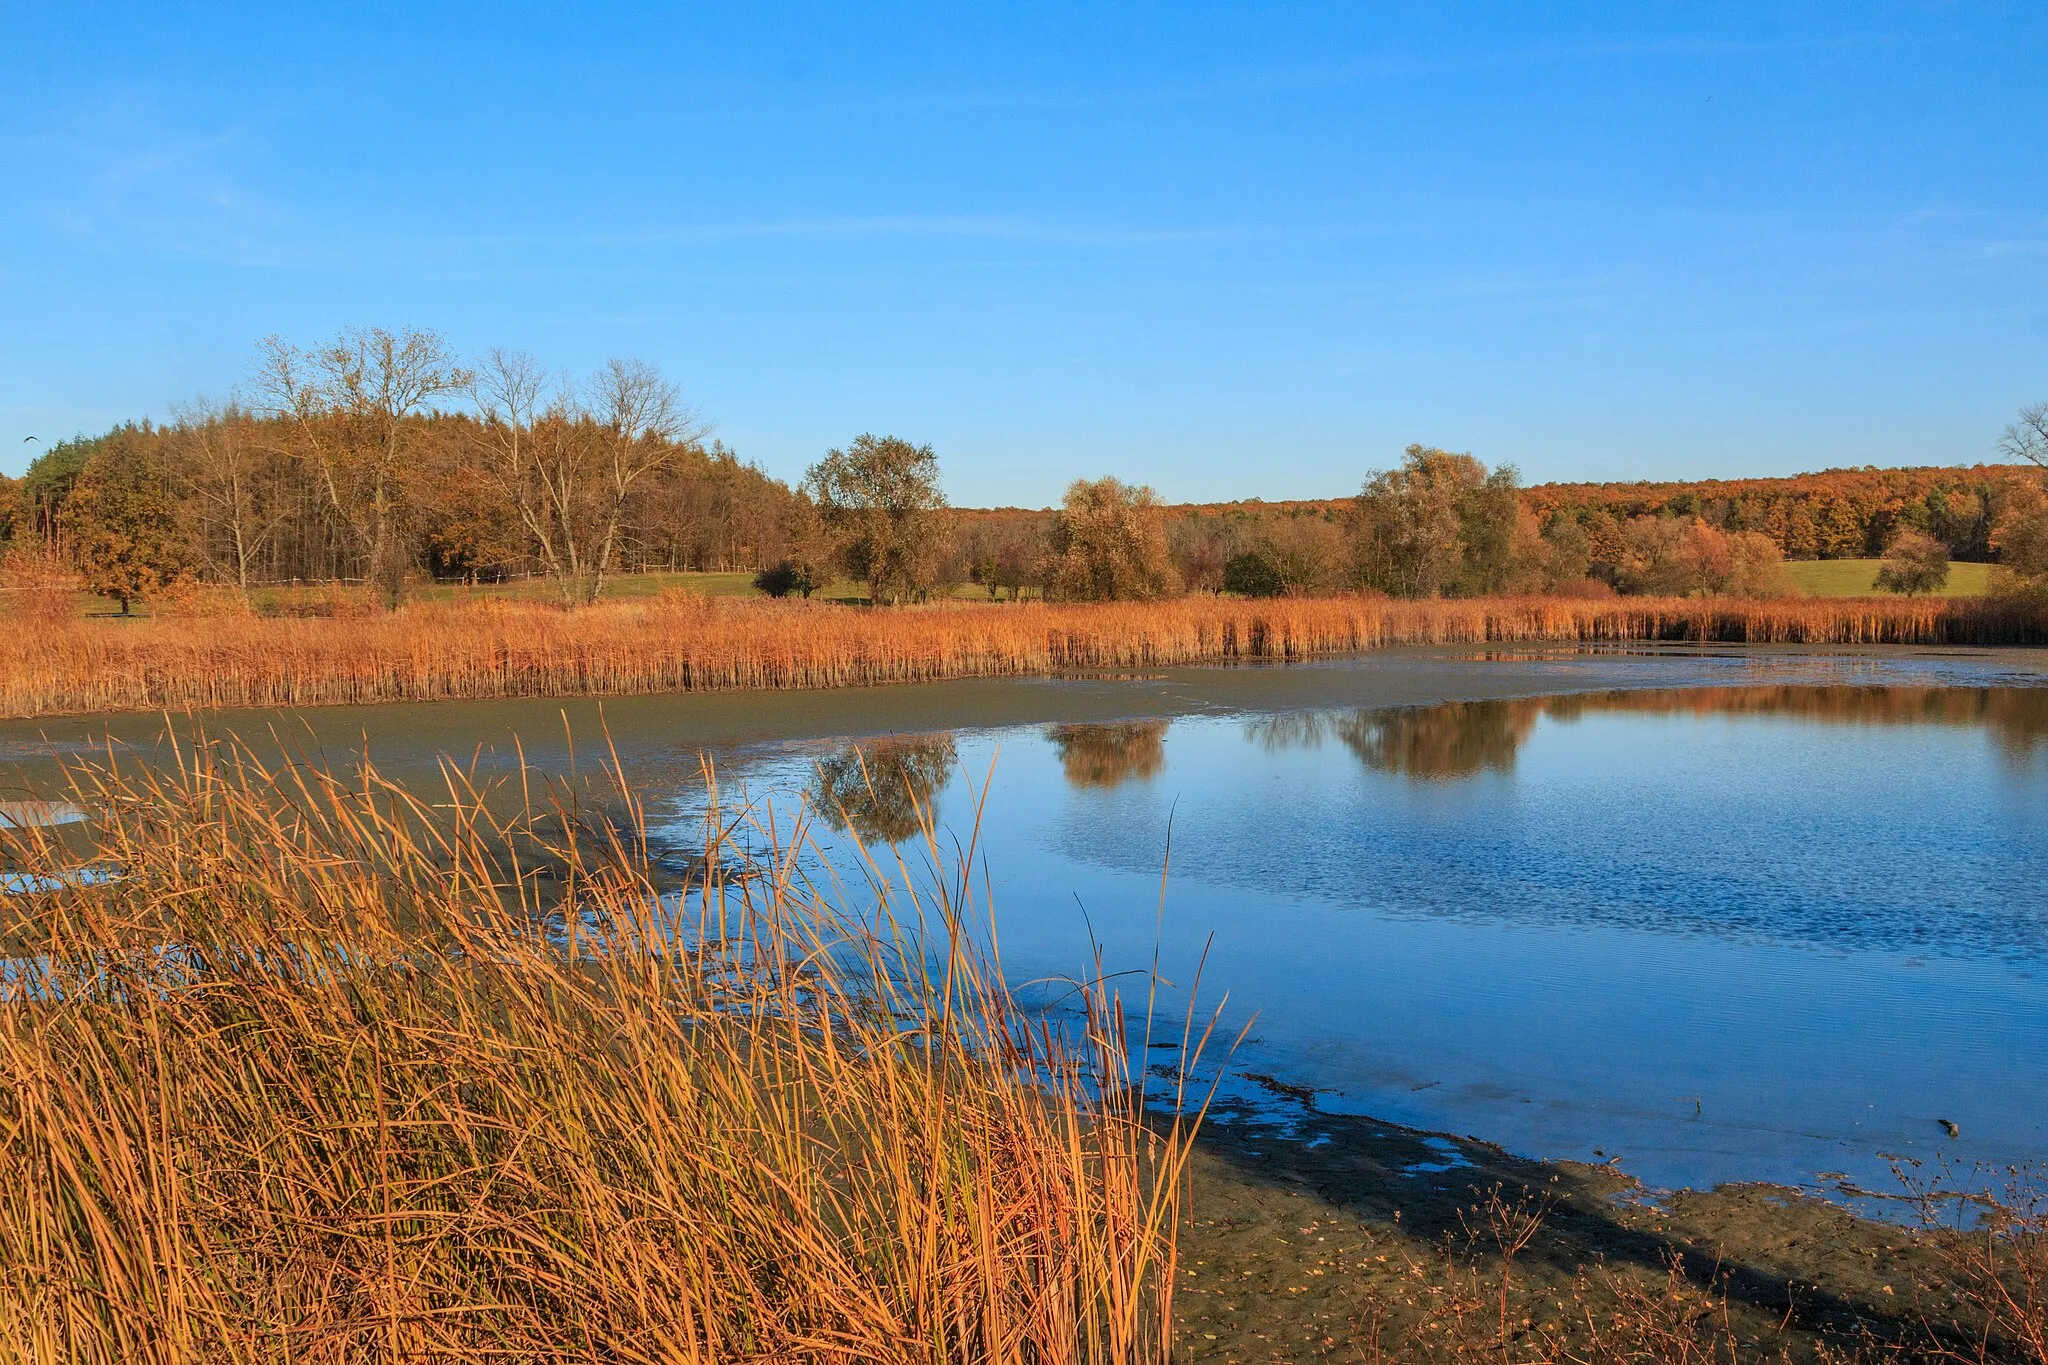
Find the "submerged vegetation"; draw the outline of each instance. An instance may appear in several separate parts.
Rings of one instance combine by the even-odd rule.
[[[168,771],[77,770],[73,800],[96,814],[88,850],[36,828],[3,831],[6,858],[44,891],[0,899],[11,956],[0,1005],[0,1359],[32,1361],[1166,1361],[1189,1123],[1146,1123],[1117,996],[1098,982],[1078,982],[1072,1028],[1022,1011],[1004,987],[966,870],[880,868],[828,895],[800,869],[803,824],[767,829],[767,860],[737,863],[728,840],[747,813],[714,811],[689,885],[663,884],[628,796],[603,817],[565,802],[513,809],[453,771],[433,806],[375,775],[263,770],[247,752],[199,746]],[[117,874],[94,882],[59,874],[82,854]]]

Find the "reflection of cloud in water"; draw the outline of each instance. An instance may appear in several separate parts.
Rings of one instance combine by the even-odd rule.
[[[851,831],[866,841],[896,843],[919,833],[924,819],[937,819],[932,804],[934,794],[950,779],[958,760],[952,734],[892,737],[848,744],[817,763],[809,799],[834,830]]]
[[[1062,724],[1049,727],[1046,735],[1058,752],[1067,782],[1078,787],[1112,788],[1130,779],[1148,780],[1159,774],[1165,763],[1163,741],[1170,723],[1167,719],[1110,724]]]
[[[1984,726],[2010,760],[2023,762],[2048,742],[2048,688],[1824,687],[1786,685],[1605,692],[1503,701],[1455,702],[1414,708],[1295,713],[1262,718],[1245,724],[1245,738],[1269,751],[1317,748],[1332,738],[1341,742],[1371,769],[1425,780],[1453,779],[1485,771],[1512,772],[1516,753],[1541,718],[1567,723],[1595,714],[1778,716],[1830,724]]]

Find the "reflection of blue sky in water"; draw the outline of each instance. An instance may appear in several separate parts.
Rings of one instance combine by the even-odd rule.
[[[964,838],[977,788],[1000,750],[982,840],[1011,978],[1077,973],[1088,961],[1083,907],[1113,971],[1150,962],[1169,816],[1173,846],[1163,972],[1183,986],[1213,932],[1202,998],[1259,1018],[1244,1066],[1327,1091],[1320,1104],[1479,1136],[1537,1155],[1588,1157],[1599,1146],[1654,1184],[1804,1178],[1826,1169],[1882,1179],[1881,1151],[2002,1162],[2048,1157],[2048,892],[2040,871],[2048,865],[2048,692],[1959,690],[1856,695],[1787,690],[1778,702],[1499,703],[1483,709],[1220,718],[959,734],[952,778],[936,795],[940,824]],[[755,795],[796,793],[840,746],[809,744],[735,754],[725,773]],[[1959,1122],[1962,1138],[1945,1140],[1936,1119]]]
[[[25,829],[83,822],[88,817],[84,809],[70,802],[32,799],[0,799],[0,829]]]

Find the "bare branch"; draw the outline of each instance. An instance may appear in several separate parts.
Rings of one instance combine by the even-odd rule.
[[[2038,466],[2048,467],[2048,402],[2038,402],[2022,408],[2016,421],[2006,427],[1998,443],[1999,450],[2009,458],[2030,462]]]

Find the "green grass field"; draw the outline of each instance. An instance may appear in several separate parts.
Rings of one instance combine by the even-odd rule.
[[[1835,597],[1879,595],[1874,580],[1883,562],[1880,558],[1785,562],[1786,577],[1804,594],[1811,597]],[[1952,563],[1947,585],[1938,595],[1954,597],[1984,595],[1989,591],[1992,566],[1987,563]]]
[[[703,572],[630,574],[608,580],[605,591],[606,600],[623,600],[655,596],[671,589],[698,592],[714,597],[755,595],[752,572],[711,573]],[[545,579],[531,579],[509,584],[481,585],[473,589],[457,584],[436,584],[415,588],[410,596],[424,600],[458,600],[468,595],[553,600],[557,591],[551,581]],[[813,594],[814,598],[828,601],[866,604],[866,584],[839,578]],[[971,583],[958,586],[950,596],[960,600],[986,601],[987,589]],[[1023,596],[1034,599],[1038,594],[1035,589],[1028,589]]]
[[[652,597],[669,590],[691,591],[714,597],[750,597],[756,595],[752,572],[660,572],[617,576],[606,582],[604,600],[628,600]],[[535,578],[506,583],[468,585],[457,583],[414,583],[408,587],[408,600],[445,602],[490,598],[548,601],[557,600],[557,588],[550,579]],[[814,594],[815,600],[864,605],[867,601],[865,584],[840,578]],[[291,589],[267,586],[252,589],[251,597],[258,612],[275,612],[291,595]],[[113,617],[119,605],[111,599],[84,593],[84,611],[95,617]],[[987,602],[987,589],[970,583],[957,586],[951,595],[955,600]],[[149,603],[137,602],[132,609],[138,619],[153,614]],[[1034,587],[1023,591],[1026,601],[1041,596]],[[321,588],[315,584],[304,590],[307,595],[319,594]],[[1001,600],[1010,600],[1006,589]]]
[[[627,599],[651,597],[672,589],[692,591],[714,597],[753,595],[752,572],[713,573],[709,572],[656,572],[615,576],[606,582],[604,594],[607,599]],[[559,591],[551,579],[535,578],[500,584],[482,584],[472,589],[463,584],[437,583],[415,587],[408,595],[419,600],[445,601],[484,596],[539,600],[557,600]]]
[[[755,596],[752,572],[681,572],[622,575],[607,582],[606,600],[626,600],[651,597],[672,589],[697,592],[718,598]],[[1786,577],[1803,594],[1810,597],[1877,596],[1873,581],[1883,561],[1877,559],[1844,559],[1823,561],[1787,561]],[[552,581],[537,578],[502,584],[482,584],[473,588],[453,583],[414,584],[407,595],[413,600],[446,601],[494,597],[549,601],[557,592]],[[1954,563],[1942,597],[1981,596],[1989,591],[1992,565],[1974,563]],[[865,604],[866,585],[842,578],[814,594],[815,599],[839,603]],[[252,593],[258,611],[273,610],[288,594],[284,588],[258,588]],[[972,583],[959,585],[951,595],[955,600],[987,602],[987,590]],[[86,612],[98,616],[112,615],[118,607],[112,600],[86,595]],[[151,614],[148,604],[136,603],[135,613],[139,617]],[[1034,588],[1023,593],[1027,601],[1040,596]]]

